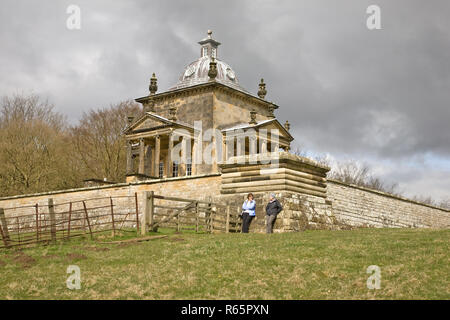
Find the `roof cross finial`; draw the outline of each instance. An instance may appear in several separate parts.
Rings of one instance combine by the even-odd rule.
[[[155,75],[155,73],[153,73],[151,79],[150,78],[150,83],[149,87],[150,95],[154,95],[156,92],[158,88],[157,85],[157,79]]]

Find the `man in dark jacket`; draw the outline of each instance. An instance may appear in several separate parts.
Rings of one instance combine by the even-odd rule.
[[[273,231],[273,226],[275,222],[277,216],[279,212],[281,212],[283,208],[282,207],[279,201],[275,198],[275,194],[271,192],[269,202],[266,207],[267,223],[267,233],[272,233]]]

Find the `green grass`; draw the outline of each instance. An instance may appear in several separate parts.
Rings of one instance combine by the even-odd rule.
[[[446,299],[450,299],[449,266],[449,250],[450,230],[376,229],[361,229],[349,231],[309,231],[297,233],[273,234],[200,234],[188,233],[176,234],[171,231],[163,230],[169,237],[146,242],[123,245],[97,243],[102,240],[110,240],[101,235],[99,240],[77,239],[51,246],[41,246],[20,251],[0,250],[0,299]],[[67,267],[74,264],[81,268],[81,290],[70,290],[66,288]],[[369,265],[378,265],[381,269],[381,290],[369,290],[366,285],[367,277],[366,270]],[[123,238],[131,238],[133,234],[125,234]]]

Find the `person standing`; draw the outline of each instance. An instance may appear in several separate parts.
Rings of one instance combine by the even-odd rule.
[[[266,205],[267,225],[267,230],[266,228],[267,233],[273,233],[273,227],[277,216],[279,212],[281,212],[283,208],[282,207],[280,203],[276,198],[274,193],[270,193],[269,199],[269,203]]]
[[[243,217],[242,233],[248,233],[251,222],[255,215],[256,201],[255,203],[254,197],[252,193],[247,194],[247,198],[244,202],[242,208],[242,219]]]

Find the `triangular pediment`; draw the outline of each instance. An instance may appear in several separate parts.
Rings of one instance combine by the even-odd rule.
[[[234,126],[230,128],[226,128],[221,131],[224,133],[229,133],[236,132],[239,130],[243,130],[244,132],[249,129],[253,129],[257,131],[264,129],[269,132],[273,129],[279,130],[279,135],[289,141],[295,140],[292,136],[280,122],[275,118],[261,121],[255,124],[248,124],[246,123]]]
[[[154,128],[158,128],[166,126],[170,126],[174,124],[174,122],[167,119],[161,116],[147,112],[143,115],[136,121],[127,127],[124,131],[125,134],[147,130],[150,130]]]
[[[143,115],[136,121],[127,127],[124,131],[125,134],[130,134],[138,132],[146,131],[150,131],[154,129],[157,129],[165,127],[179,127],[187,129],[192,131],[192,126],[186,123],[179,121],[173,121],[156,114],[147,112]]]

